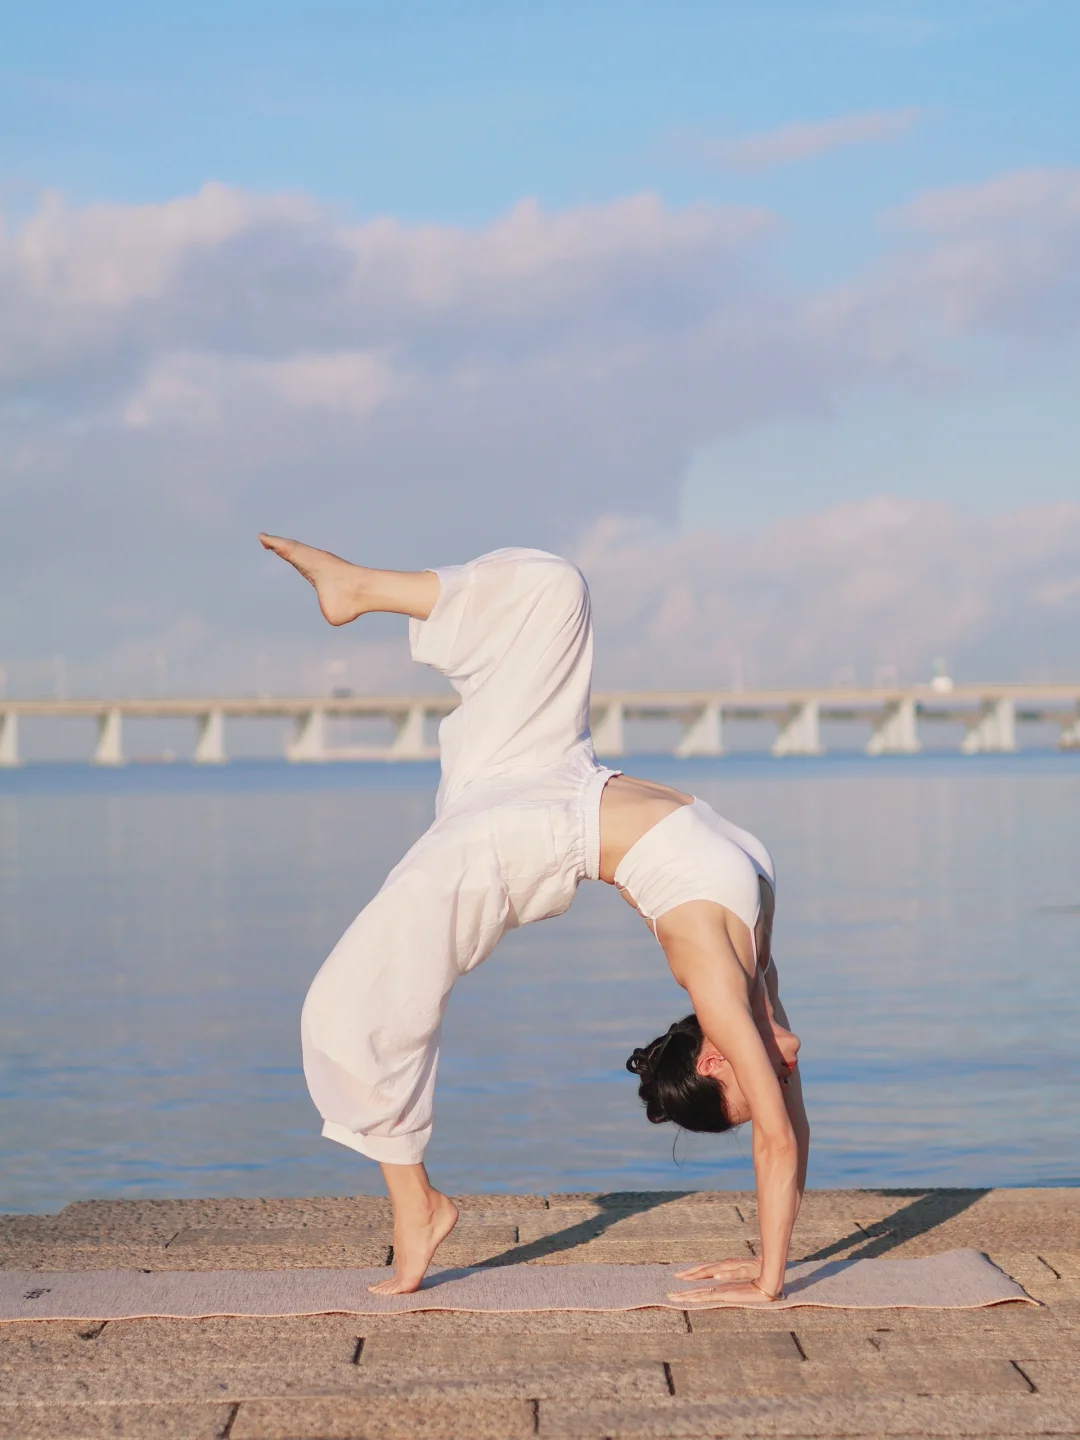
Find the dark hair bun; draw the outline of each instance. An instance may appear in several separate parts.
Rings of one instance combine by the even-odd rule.
[[[629,1072],[640,1076],[648,1073],[652,1068],[650,1056],[654,1047],[637,1047],[626,1062],[626,1068]]]
[[[695,1013],[674,1023],[666,1033],[643,1047],[636,1048],[626,1062],[626,1070],[639,1077],[638,1094],[645,1104],[648,1121],[660,1124],[670,1119],[685,1129],[703,1132],[719,1133],[731,1128],[722,1090],[717,1080],[698,1074],[697,1061],[704,1037]]]

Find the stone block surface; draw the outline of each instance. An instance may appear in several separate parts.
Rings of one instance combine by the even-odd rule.
[[[371,1232],[319,1229],[306,1230],[282,1227],[258,1229],[188,1229],[180,1231],[167,1245],[162,1257],[166,1263],[154,1267],[180,1270],[330,1268],[383,1266],[388,1263],[390,1251],[389,1241]]]
[[[1072,1354],[1019,1362],[1022,1371],[1040,1395],[1080,1397],[1080,1346],[1074,1345]]]
[[[104,1328],[102,1322],[30,1321],[0,1323],[0,1367],[92,1363],[97,1341]]]
[[[917,1357],[887,1356],[886,1361],[889,1379],[881,1389],[908,1395],[923,1396],[1032,1394],[1033,1387],[1024,1372],[1009,1360],[972,1357],[941,1358],[930,1352]]]
[[[505,1263],[515,1263],[520,1257],[515,1254],[517,1247],[516,1227],[492,1227],[459,1233],[456,1228],[438,1249],[434,1263],[438,1266],[477,1266],[493,1261]]]
[[[536,1407],[527,1400],[470,1400],[466,1395],[409,1400],[392,1397],[370,1397],[346,1402],[268,1401],[241,1403],[229,1433],[229,1440],[419,1440],[530,1440],[535,1434]]]
[[[674,1361],[670,1365],[673,1392],[677,1398],[694,1400],[720,1396],[794,1396],[805,1395],[830,1396],[871,1394],[883,1388],[879,1382],[887,1378],[887,1372],[881,1364],[862,1367],[806,1362],[800,1359],[746,1356],[707,1360]]]
[[[69,1404],[223,1402],[255,1397],[350,1395],[361,1389],[357,1367],[349,1363],[320,1362],[316,1360],[290,1365],[187,1365],[177,1356],[171,1364],[143,1363],[74,1369],[65,1365],[0,1370],[0,1404]]]
[[[519,1238],[523,1244],[556,1235],[583,1241],[604,1235],[615,1240],[645,1241],[680,1236],[710,1249],[725,1244],[738,1248],[747,1238],[756,1236],[756,1227],[747,1227],[733,1214],[721,1210],[714,1220],[712,1208],[702,1206],[675,1214],[657,1213],[612,1212],[596,1215],[567,1209],[539,1212],[523,1216],[518,1222]]]
[[[803,1325],[824,1323],[830,1330],[836,1326],[846,1330],[852,1325],[854,1318],[852,1312],[813,1310],[772,1311],[769,1307],[763,1306],[750,1309],[731,1308],[697,1309],[685,1312],[689,1329],[695,1334],[719,1334],[740,1333],[755,1334],[777,1329],[780,1320],[798,1335]]]
[[[1056,1235],[1052,1237],[1055,1248],[1040,1248],[1037,1257],[1063,1281],[1080,1281],[1080,1248],[1069,1250],[1063,1250],[1056,1248],[1059,1241]]]
[[[178,1267],[167,1263],[164,1241],[156,1240],[146,1242],[82,1239],[74,1242],[62,1237],[48,1237],[4,1242],[0,1242],[0,1269],[43,1271],[110,1269],[119,1268],[169,1269]]]
[[[557,1334],[577,1336],[613,1335],[684,1335],[689,1331],[685,1312],[658,1308],[619,1312],[558,1311],[540,1312],[432,1312],[359,1317],[358,1324],[364,1335],[385,1334],[390,1336],[457,1337],[497,1335],[523,1336]]]
[[[109,1367],[132,1365],[178,1367],[188,1371],[203,1366],[254,1365],[295,1365],[313,1357],[330,1364],[352,1364],[365,1323],[361,1318],[343,1315],[295,1317],[216,1317],[198,1320],[156,1318],[107,1322],[92,1347],[71,1348],[70,1361]]]
[[[705,1262],[725,1254],[738,1253],[737,1248],[729,1244],[719,1246],[708,1241],[680,1235],[625,1239],[602,1235],[597,1238],[536,1254],[531,1263],[544,1264],[580,1264],[585,1263],[618,1264],[678,1263],[688,1266]]]
[[[472,1195],[456,1195],[452,1197],[461,1214],[465,1216],[471,1212],[512,1213],[545,1211],[548,1207],[546,1197],[539,1195],[519,1195],[493,1192],[488,1194]]]
[[[517,1225],[519,1243],[525,1245],[548,1239],[561,1239],[566,1245],[580,1244],[611,1232],[614,1226],[609,1217],[596,1216],[588,1213],[563,1210],[530,1213],[521,1217]]]
[[[728,1358],[758,1359],[765,1358],[801,1362],[802,1356],[790,1331],[777,1330],[756,1335],[737,1334],[728,1336],[665,1333],[571,1335],[559,1333],[535,1334],[510,1333],[471,1337],[466,1345],[456,1338],[416,1334],[401,1336],[386,1332],[366,1339],[361,1350],[360,1369],[403,1367],[425,1363],[433,1366],[522,1364],[607,1365],[622,1363],[686,1361],[721,1361]]]
[[[795,1334],[808,1360],[859,1364],[869,1355],[880,1354],[891,1364],[915,1367],[928,1360],[956,1361],[975,1358],[1019,1362],[1036,1356],[1051,1359],[1066,1358],[1080,1349],[1076,1335],[1049,1324],[1032,1327],[1007,1325],[927,1325],[925,1321],[920,1325],[869,1328],[817,1326],[797,1323]]]
[[[870,1399],[804,1395],[772,1397],[727,1397],[714,1401],[668,1400],[621,1407],[602,1402],[540,1401],[538,1433],[542,1440],[701,1440],[705,1437],[783,1437],[787,1440],[860,1440],[884,1437],[1009,1437],[1075,1434],[1080,1423],[1080,1406],[1047,1397],[948,1397],[936,1398],[889,1396]]]
[[[674,1190],[654,1191],[580,1192],[554,1192],[547,1195],[546,1200],[549,1210],[567,1207],[596,1206],[602,1209],[638,1210],[666,1207],[671,1209],[700,1206],[725,1208],[743,1199],[752,1204],[754,1200],[753,1192]]]
[[[1043,1304],[970,1311],[753,1310],[419,1314],[0,1324],[0,1437],[221,1435],[260,1440],[379,1440],[563,1434],[581,1440],[609,1437],[756,1435],[810,1437],[1080,1434],[1080,1242],[1080,1191],[896,1191],[807,1192],[793,1253],[893,1255],[932,1253],[963,1243],[986,1251]],[[217,1200],[86,1203],[52,1216],[0,1217],[0,1262],[40,1268],[244,1268],[385,1263],[392,1236],[386,1201],[361,1197],[302,1200]],[[645,1193],[460,1197],[460,1223],[439,1263],[694,1262],[750,1250],[756,1239],[756,1206],[752,1194]]]
[[[185,1228],[302,1227],[339,1227],[390,1222],[392,1215],[389,1199],[380,1196],[266,1199],[220,1198],[174,1200],[95,1201],[74,1202],[53,1218],[55,1232],[70,1237],[128,1239],[138,1232],[169,1238]]]
[[[0,1405],[0,1440],[222,1440],[233,1417],[234,1407],[230,1405],[205,1405],[104,1404],[100,1405]]]
[[[534,1399],[550,1398],[587,1400],[605,1398],[627,1403],[669,1396],[668,1374],[661,1361],[630,1364],[483,1364],[470,1367],[463,1362],[449,1369],[418,1364],[408,1367],[362,1368],[363,1378],[354,1388],[374,1397],[424,1398],[436,1395],[455,1397]]]
[[[48,1238],[54,1234],[58,1217],[53,1215],[9,1214],[0,1214],[0,1244],[7,1240],[16,1241],[31,1238]]]

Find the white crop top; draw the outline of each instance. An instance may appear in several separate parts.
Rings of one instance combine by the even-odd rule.
[[[678,905],[694,900],[709,900],[730,910],[747,925],[756,944],[755,930],[760,916],[759,876],[765,878],[775,890],[775,866],[766,848],[756,837],[719,816],[707,803],[696,797],[691,804],[681,806],[652,827],[627,851],[615,872],[614,884],[628,894],[655,933],[657,919]]]

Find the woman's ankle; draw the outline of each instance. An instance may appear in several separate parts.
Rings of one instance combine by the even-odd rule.
[[[410,1197],[406,1200],[394,1202],[395,1223],[403,1223],[413,1226],[424,1226],[431,1223],[440,1209],[437,1195],[433,1193],[425,1196]]]
[[[428,1226],[451,1201],[432,1185],[423,1165],[394,1165],[384,1164],[382,1168],[393,1207],[395,1223],[403,1222],[409,1225]]]

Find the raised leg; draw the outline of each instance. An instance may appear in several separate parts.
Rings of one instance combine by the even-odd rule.
[[[381,1167],[392,1200],[394,1216],[394,1276],[368,1288],[373,1294],[411,1294],[418,1289],[437,1248],[450,1233],[458,1218],[457,1208],[451,1200],[432,1186],[423,1164],[403,1165],[383,1163]]]
[[[259,535],[260,543],[293,565],[316,589],[322,614],[330,624],[338,626],[351,622],[363,614],[378,611],[403,614],[422,620],[427,619],[439,595],[440,581],[433,571],[412,572],[380,570],[355,565],[329,552],[290,539],[264,534]]]

